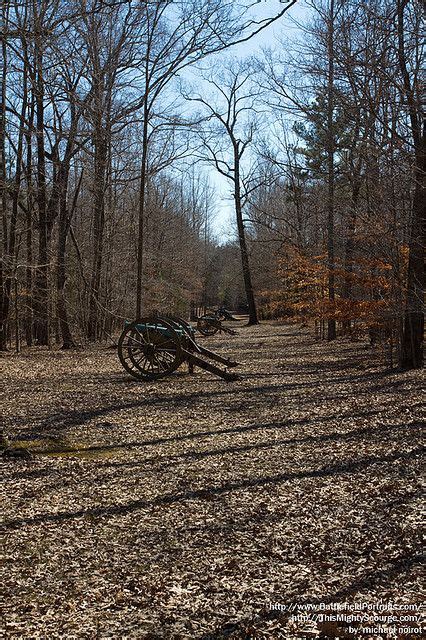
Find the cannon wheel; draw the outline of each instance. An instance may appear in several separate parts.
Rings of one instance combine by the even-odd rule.
[[[200,333],[205,336],[211,336],[215,334],[219,331],[219,328],[210,322],[211,320],[215,320],[214,316],[204,315],[198,318],[197,323],[197,328]]]
[[[155,380],[171,373],[178,368],[184,359],[179,335],[172,324],[162,317],[144,317],[129,324],[121,334],[118,344],[118,355],[121,363],[125,370],[136,378],[146,380]]]

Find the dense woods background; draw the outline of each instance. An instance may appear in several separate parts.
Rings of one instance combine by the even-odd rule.
[[[319,336],[332,340],[339,334],[368,335],[371,342],[387,341],[392,358],[407,369],[423,364],[424,202],[425,138],[420,85],[423,3],[415,0],[317,0],[307,3],[306,24],[300,26],[297,40],[286,41],[286,26],[296,1],[277,4],[273,18],[254,18],[247,4],[215,0],[138,1],[62,0],[12,0],[3,4],[0,124],[0,200],[2,211],[1,311],[0,348],[58,344],[67,349],[82,341],[109,340],[125,320],[157,309],[187,316],[192,308],[219,304],[248,313],[252,325],[260,318],[282,318],[312,323]],[[232,57],[232,44],[246,40],[273,21],[282,27],[282,39],[270,49],[244,59]],[[228,182],[235,212],[235,234],[225,243],[215,220],[220,205],[211,176],[214,171]]]

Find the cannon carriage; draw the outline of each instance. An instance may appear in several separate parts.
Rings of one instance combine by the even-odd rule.
[[[159,379],[172,373],[184,363],[188,365],[189,371],[193,372],[196,367],[206,370],[228,381],[237,380],[239,375],[227,369],[238,366],[237,362],[209,350],[197,343],[194,328],[184,320],[171,316],[153,316],[139,319],[133,322],[127,323],[119,339],[118,346],[118,354],[121,364],[128,373],[138,379],[147,381]]]
[[[220,307],[216,310],[197,317],[197,329],[203,336],[211,336],[217,333],[226,333],[230,335],[236,335],[237,332],[221,323],[224,320],[230,320],[234,321],[236,320],[231,313],[222,307]]]

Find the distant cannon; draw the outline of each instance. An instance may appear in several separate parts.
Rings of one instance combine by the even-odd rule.
[[[218,332],[223,332],[234,336],[237,332],[221,324],[223,320],[235,321],[236,320],[229,311],[228,311],[222,306],[216,310],[203,315],[197,318],[197,328],[200,333],[205,336],[210,336],[215,334]]]

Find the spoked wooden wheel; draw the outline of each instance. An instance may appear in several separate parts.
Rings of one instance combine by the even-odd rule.
[[[211,322],[216,319],[211,316],[205,315],[198,318],[197,323],[197,329],[202,335],[209,336],[216,334],[220,329]]]
[[[118,344],[118,355],[121,363],[127,372],[139,379],[148,380],[154,380],[169,374],[179,367],[183,360],[182,348],[179,335],[172,324],[163,318],[145,317],[130,323],[121,334]]]

